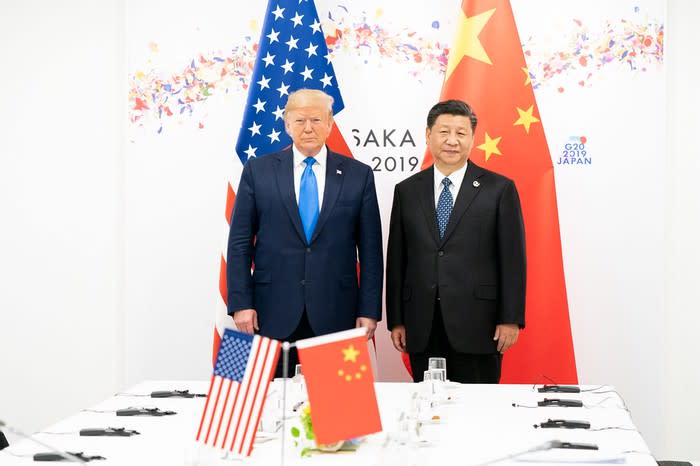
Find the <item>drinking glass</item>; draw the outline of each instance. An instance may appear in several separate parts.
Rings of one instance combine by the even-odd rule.
[[[428,361],[428,370],[436,371],[440,374],[440,381],[444,382],[447,380],[446,375],[446,359],[442,357],[431,357]]]

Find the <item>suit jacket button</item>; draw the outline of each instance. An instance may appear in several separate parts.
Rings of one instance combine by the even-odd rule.
[[[301,285],[305,285],[305,280],[301,280],[300,284],[301,282]]]
[[[438,253],[438,255],[442,257],[443,255],[444,257],[444,251],[440,250]]]
[[[311,248],[306,248],[306,252],[309,253],[311,252]]]

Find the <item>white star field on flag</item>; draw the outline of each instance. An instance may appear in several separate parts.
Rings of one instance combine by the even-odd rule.
[[[294,0],[270,1],[265,19],[244,116],[236,147],[236,151],[243,164],[251,157],[258,157],[279,151],[290,145],[291,141],[284,128],[284,109],[289,94],[301,88],[320,89],[334,97],[334,115],[344,107],[317,12],[313,2]]]

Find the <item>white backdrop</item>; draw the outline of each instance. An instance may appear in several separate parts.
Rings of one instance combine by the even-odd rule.
[[[3,223],[0,239],[0,418],[33,430],[141,379],[207,377],[213,316],[217,294],[219,253],[225,238],[224,199],[242,107],[241,92],[233,90],[208,99],[189,116],[169,118],[158,135],[152,122],[141,127],[127,122],[124,79],[139,69],[178,74],[197,53],[230,52],[247,34],[257,41],[255,18],[262,18],[263,1],[247,14],[218,14],[221,7],[168,7],[115,0],[98,6],[76,0],[54,8],[42,1],[4,3],[0,15],[0,47],[12,72],[3,74],[0,98],[0,183]],[[593,162],[587,166],[555,166],[567,286],[580,382],[615,384],[628,401],[637,422],[657,455],[700,458],[692,433],[699,408],[682,405],[683,396],[700,391],[700,382],[692,357],[692,329],[699,324],[692,288],[698,258],[698,189],[691,177],[699,158],[691,134],[696,130],[698,95],[689,77],[699,70],[691,48],[677,38],[667,52],[668,87],[660,65],[639,73],[605,66],[585,86],[567,85],[563,94],[556,78],[543,83],[536,95],[554,159],[567,136],[586,135]],[[366,66],[354,51],[333,59],[347,106],[339,123],[356,157],[369,162],[374,155],[422,154],[424,114],[440,93],[441,75],[425,66],[418,80],[404,64],[370,55]],[[513,1],[522,40],[543,58],[577,18],[594,32],[606,21],[629,17],[665,22],[665,6],[660,2],[624,2],[610,6],[600,2],[548,6],[550,28],[537,27],[534,12]],[[449,18],[459,2],[442,1],[420,12],[386,1],[383,15],[376,17],[376,4],[369,10],[367,23],[415,31],[450,44]],[[410,129],[418,148],[355,148],[352,129]],[[670,2],[668,34],[691,34],[690,20],[699,8],[691,2]],[[386,187],[409,173],[376,173]],[[364,4],[354,1],[347,17],[357,20]],[[390,190],[380,193],[382,211],[388,215]],[[440,21],[440,30],[423,25],[423,18]],[[668,91],[669,137],[665,136],[666,95]],[[386,342],[380,353],[396,356]],[[379,376],[395,377],[386,369]]]

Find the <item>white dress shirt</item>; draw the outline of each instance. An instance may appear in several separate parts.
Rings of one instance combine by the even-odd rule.
[[[319,213],[323,204],[323,199],[325,184],[327,161],[327,149],[324,144],[319,153],[314,156],[316,162],[311,166],[316,179],[319,199]],[[307,165],[305,162],[307,156],[302,154],[293,144],[294,185],[297,204],[299,203],[300,185],[302,175]]]
[[[455,203],[468,166],[469,161],[467,159],[467,163],[461,168],[455,171],[448,176],[452,184],[449,186],[450,192],[452,195],[453,207]],[[434,199],[436,208],[437,208],[438,200],[444,186],[442,182],[446,175],[440,172],[436,165],[434,168]]]

